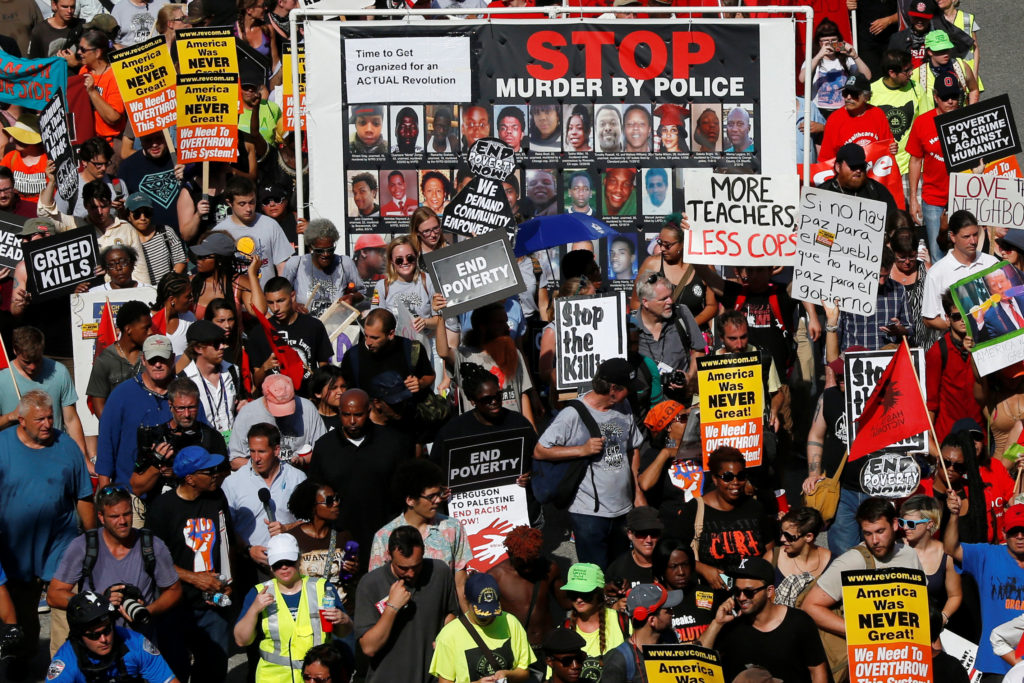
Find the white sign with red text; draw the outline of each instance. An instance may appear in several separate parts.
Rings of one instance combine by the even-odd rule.
[[[688,263],[727,265],[755,265],[778,266],[792,265],[796,252],[796,225],[799,195],[799,178],[795,175],[747,175],[717,174],[705,169],[684,169],[685,204],[691,227],[684,235],[684,261]]]
[[[474,557],[468,565],[476,571],[485,572],[508,557],[503,543],[508,533],[517,526],[529,524],[526,489],[513,483],[491,487],[453,492],[448,504],[450,517],[461,521]]]

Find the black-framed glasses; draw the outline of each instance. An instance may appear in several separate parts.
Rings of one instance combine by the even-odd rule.
[[[137,219],[141,217],[152,218],[154,214],[153,208],[143,207],[131,212],[132,216]]]
[[[108,166],[110,162],[107,160],[102,161],[92,160],[88,160],[88,163],[98,168],[104,168]]]
[[[655,240],[657,244],[664,249],[673,247],[680,242],[678,241],[668,241],[660,239]]]
[[[406,265],[412,265],[416,263],[417,259],[416,255],[410,255],[405,257],[399,256],[392,258],[393,263],[397,266]]]
[[[475,402],[488,405],[499,404],[501,403],[501,397],[500,393],[496,394],[488,394],[480,396],[475,399]]]
[[[764,590],[768,587],[768,583],[757,588],[743,588],[733,587],[730,591],[735,598],[741,596],[741,595],[747,599],[752,599],[758,593]]]
[[[335,247],[326,247],[324,248],[311,248],[310,251],[311,254],[322,255],[329,256],[335,253]]]
[[[444,491],[442,490],[438,492],[430,495],[421,494],[417,497],[426,500],[430,502],[438,502],[444,499]]]
[[[581,652],[576,654],[571,654],[559,656],[552,656],[552,659],[564,667],[568,667],[577,664],[582,665],[585,659],[585,655]]]
[[[947,459],[943,458],[943,462],[946,468],[954,471],[960,474],[967,474],[967,466],[966,462],[954,462]]]
[[[902,518],[898,518],[898,524],[901,529],[914,530],[919,526],[928,524],[930,520],[925,519],[919,520],[914,520]]]
[[[131,260],[126,258],[111,260],[107,260],[106,264],[107,270],[114,269],[118,269],[131,267],[133,264]]]
[[[341,496],[338,494],[334,494],[323,497],[325,498],[322,501],[318,500],[317,503],[318,505],[322,505],[326,507],[331,507],[340,504],[341,500]]]
[[[285,201],[283,197],[266,197],[260,202],[265,206],[269,204],[279,204]]]
[[[112,622],[108,621],[105,626],[98,630],[86,631],[81,634],[83,638],[93,641],[99,640],[99,639],[112,633],[114,627]]]
[[[748,478],[747,471],[743,470],[735,474],[734,472],[728,471],[716,475],[718,478],[727,483],[731,482],[735,479],[741,482],[746,482]]]
[[[420,229],[417,230],[417,234],[422,235],[435,234],[440,233],[441,229],[439,225],[434,226]]]

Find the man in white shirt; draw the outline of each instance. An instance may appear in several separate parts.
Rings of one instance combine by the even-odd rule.
[[[210,321],[200,320],[190,325],[185,335],[194,360],[185,367],[182,373],[199,387],[199,395],[208,423],[228,441],[236,410],[235,405],[238,393],[238,373],[232,364],[223,360],[224,352],[227,342],[223,330]]]
[[[925,281],[922,304],[922,316],[926,325],[934,329],[945,331],[949,329],[949,323],[944,315],[941,300],[942,294],[949,289],[951,285],[967,276],[981,271],[998,262],[996,258],[988,254],[977,252],[980,228],[974,215],[964,209],[950,215],[948,222],[948,234],[953,248],[941,259],[932,266]]]

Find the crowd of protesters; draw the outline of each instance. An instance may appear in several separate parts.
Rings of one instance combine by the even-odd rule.
[[[889,205],[875,315],[859,318],[827,302],[797,302],[789,291],[793,268],[688,265],[682,255],[687,216],[670,215],[632,273],[629,358],[605,361],[577,400],[556,391],[552,302],[559,297],[608,292],[610,287],[589,242],[575,245],[559,262],[560,285],[548,281],[541,253],[519,259],[528,291],[454,319],[421,271],[421,255],[453,243],[426,202],[412,214],[407,236],[360,236],[349,253],[334,222],[304,219],[295,202],[295,141],[282,122],[280,61],[289,48],[288,14],[296,0],[175,3],[9,0],[0,29],[0,48],[15,56],[64,58],[70,67],[67,94],[80,166],[78,193],[69,201],[59,196],[34,111],[13,106],[0,109],[0,210],[22,218],[24,243],[80,226],[95,229],[101,274],[76,291],[141,289],[111,317],[118,338],[96,356],[84,385],[74,379],[71,297],[35,302],[27,289],[25,263],[0,271],[0,332],[9,357],[0,377],[0,668],[6,680],[225,681],[231,656],[244,654],[249,681],[644,681],[643,645],[693,642],[719,651],[728,681],[839,681],[847,674],[841,574],[852,569],[913,568],[927,575],[935,681],[967,681],[967,672],[939,642],[944,628],[979,646],[976,667],[985,683],[1024,680],[1024,503],[1018,502],[1024,417],[1021,363],[982,377],[971,361],[972,339],[947,290],[953,282],[1005,259],[1021,267],[1022,233],[983,226],[966,210],[945,215],[948,183],[934,118],[983,98],[977,21],[954,0],[849,1],[861,50],[835,21],[819,20],[801,79],[812,78],[810,140],[815,158],[833,159],[835,176],[822,187]],[[212,164],[206,187],[198,165],[178,165],[164,132],[134,138],[107,57],[112,50],[163,35],[174,50],[175,31],[198,25],[228,26],[259,58],[242,61],[238,162]],[[917,492],[893,501],[861,489],[862,461],[848,463],[843,352],[895,348],[905,339],[926,353],[927,405],[939,442],[914,457],[922,474]],[[504,535],[505,559],[484,573],[472,570],[473,551],[462,522],[451,516],[441,444],[506,428],[532,433],[523,476],[530,519]],[[764,459],[755,468],[728,445],[714,449],[697,490],[689,488],[700,460],[697,359],[706,354],[758,352],[764,372]],[[590,472],[560,504],[538,503],[531,487],[530,457],[545,464],[587,458]],[[887,142],[903,177],[906,211],[868,172],[865,144]],[[340,357],[319,316],[337,299],[359,310],[360,339]],[[830,477],[839,477],[839,507],[829,515],[801,502]],[[49,666],[39,668],[41,613],[49,613]],[[417,296],[411,333],[395,319],[411,291]],[[85,435],[80,396],[98,420],[98,435]],[[487,2],[433,0],[434,7],[484,8]],[[525,201],[515,219],[531,218]]]

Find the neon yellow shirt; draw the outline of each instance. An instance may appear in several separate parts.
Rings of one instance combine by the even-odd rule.
[[[458,683],[470,683],[497,672],[459,619],[452,619],[438,634],[429,670],[432,675]],[[500,666],[499,670],[526,669],[536,658],[529,644],[526,631],[513,615],[503,612],[490,624],[485,627],[473,624],[483,641],[491,651]]]

